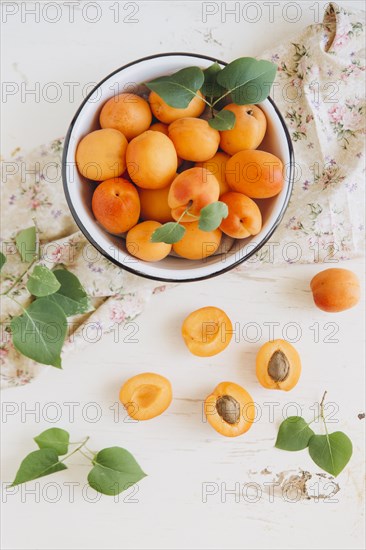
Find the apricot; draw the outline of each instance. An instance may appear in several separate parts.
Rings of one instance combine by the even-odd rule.
[[[154,220],[163,224],[173,220],[168,202],[168,198],[170,187],[170,185],[161,189],[138,189],[140,199],[141,211],[140,216],[142,220]]]
[[[231,340],[233,330],[231,321],[225,312],[219,308],[212,306],[204,307],[192,312],[184,321],[182,327],[182,335],[185,343],[191,353],[197,356],[204,357],[209,357],[217,354],[223,351],[229,344]]]
[[[235,437],[243,434],[248,431],[254,422],[256,413],[255,409],[255,405],[251,396],[246,390],[237,384],[232,382],[221,382],[207,398],[204,403],[204,409],[205,415],[210,425],[219,433],[228,437]]]
[[[92,210],[95,217],[102,227],[109,232],[117,235],[127,231],[137,223],[140,215],[140,200],[136,189],[132,183],[122,178],[113,178],[100,183],[96,188],[93,194],[92,201]]]
[[[173,143],[167,136],[160,132],[148,130],[131,140],[128,145],[126,154],[127,168],[132,181],[141,188],[150,189],[157,189],[165,187],[170,184],[176,175],[177,167],[177,155]]]
[[[160,123],[162,122],[159,122],[152,124],[149,129],[152,131],[157,131],[162,133],[168,136],[168,124]]]
[[[150,104],[151,109],[155,117],[160,121],[164,123],[169,124],[179,119],[186,117],[199,117],[205,109],[205,104],[204,97],[200,91],[198,91],[196,96],[192,99],[186,108],[175,108],[168,105],[157,93],[152,91],[150,94],[148,99]]]
[[[230,130],[225,130],[220,132],[220,148],[230,155],[233,155],[242,150],[247,150],[256,149],[260,144],[265,136],[267,125],[267,120],[262,110],[255,105],[237,105],[233,103],[225,106],[223,110],[227,110],[233,112],[236,118],[234,127]]]
[[[274,155],[270,153],[258,150],[244,150],[235,154],[227,161],[226,168],[226,179],[232,190],[243,193],[251,198],[263,199],[272,197],[278,194],[282,189],[284,183],[283,172],[283,165],[280,159]]]
[[[256,359],[256,374],[259,381],[263,387],[271,389],[277,389],[287,391],[291,390],[297,383],[301,374],[301,362],[300,357],[296,349],[288,342],[282,339],[266,342],[259,350]]]
[[[223,219],[220,228],[223,232],[231,237],[240,239],[248,237],[252,235],[256,235],[260,232],[262,225],[262,218],[260,210],[256,203],[251,199],[241,193],[233,192],[228,192],[220,197],[220,201],[224,202],[228,207],[229,212],[227,217]]]
[[[149,128],[152,120],[152,114],[148,102],[138,95],[131,93],[122,93],[113,97],[104,104],[100,114],[100,124],[102,128],[113,128],[123,133],[128,141],[145,131]]]
[[[201,119],[188,117],[179,119],[169,125],[169,137],[173,142],[178,155],[183,159],[196,162],[202,162],[208,160],[214,156],[218,149],[220,138],[219,132],[215,129],[209,126],[208,121]]]
[[[134,226],[128,231],[126,239],[126,247],[128,252],[132,255],[142,260],[153,262],[159,261],[166,257],[171,251],[172,245],[161,242],[157,243],[151,241],[151,237],[154,231],[162,226],[160,223],[155,221],[144,221]]]
[[[226,192],[230,191],[230,188],[226,181],[225,170],[227,161],[230,157],[225,153],[221,152],[217,152],[212,158],[207,161],[203,162],[199,162],[194,165],[198,167],[203,167],[210,171],[216,178],[218,180],[220,188],[220,196]]]
[[[128,143],[126,138],[120,131],[113,129],[100,129],[92,132],[86,135],[79,143],[76,152],[76,162],[79,172],[86,178],[96,181],[101,181],[120,176],[125,171],[126,165],[126,152]]]
[[[220,189],[218,181],[214,175],[204,168],[197,167],[193,167],[182,172],[174,179],[170,187],[168,198],[168,203],[171,210],[171,214],[173,218],[187,223],[195,220],[194,216],[199,216],[201,209],[209,204],[218,200]],[[182,214],[189,206],[189,214]]]
[[[203,231],[198,227],[198,221],[194,222],[180,224],[187,229],[182,239],[173,245],[174,252],[184,258],[194,260],[200,260],[208,257],[215,253],[220,245],[222,233],[219,228],[209,232]]]
[[[353,307],[360,301],[360,284],[357,275],[350,270],[339,268],[329,268],[315,275],[310,284],[311,289],[315,305],[322,310],[328,312],[340,312]]]
[[[147,420],[160,415],[170,406],[172,399],[172,389],[171,384],[167,378],[155,373],[142,373],[131,378],[124,383],[120,390],[119,398],[130,417],[136,420]]]

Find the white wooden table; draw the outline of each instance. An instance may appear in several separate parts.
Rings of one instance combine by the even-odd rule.
[[[32,436],[56,424],[69,430],[75,442],[89,434],[92,448],[96,450],[116,444],[130,449],[148,475],[135,490],[121,495],[118,501],[86,489],[85,481],[88,470],[82,458],[75,458],[73,469],[25,485],[14,494],[2,492],[2,548],[7,549],[174,549],[363,548],[363,441],[364,421],[357,416],[364,411],[363,306],[337,315],[324,314],[313,306],[308,281],[322,266],[295,266],[250,270],[246,276],[233,272],[213,280],[179,286],[153,297],[143,314],[136,320],[137,342],[126,341],[126,333],[110,334],[65,359],[63,372],[50,368],[30,386],[6,391],[2,396],[2,408],[14,413],[2,417],[2,484],[12,479],[22,457],[33,449]],[[81,98],[80,90],[86,82],[95,81],[127,61],[158,51],[196,51],[229,60],[242,55],[253,55],[314,20],[313,2],[301,2],[302,18],[293,24],[280,17],[269,25],[265,3],[259,2],[264,14],[257,24],[229,19],[221,23],[221,7],[203,23],[201,2],[138,2],[137,23],[113,24],[112,3],[103,2],[103,14],[98,24],[86,23],[80,15],[83,2],[75,10],[75,22],[68,24],[64,5],[60,22],[21,23],[17,15],[9,16],[3,31],[3,80],[32,88],[38,81],[41,89],[52,80],[60,85],[64,93],[57,103],[49,103],[41,93],[38,102],[15,93],[3,106],[3,155],[20,145],[26,149],[65,133],[66,127]],[[331,500],[299,500],[293,495],[270,496],[267,485],[278,473],[300,468],[314,474],[319,472],[305,452],[287,453],[274,449],[275,434],[283,416],[300,413],[310,419],[325,389],[335,409],[332,430],[344,430],[353,440],[354,453],[349,465],[337,480],[341,489]],[[244,386],[254,397],[262,416],[245,436],[233,439],[221,437],[202,419],[202,400],[221,380],[232,380]],[[222,306],[237,326],[238,337],[224,353],[209,359],[199,359],[188,353],[180,337],[181,320],[193,309],[206,305]],[[294,339],[303,361],[303,374],[300,383],[290,394],[262,389],[255,377],[254,366],[257,349],[270,337],[268,323],[276,323],[273,336]],[[168,412],[150,422],[130,423],[117,404],[119,387],[129,376],[149,370],[166,375],[173,384],[174,400]],[[65,96],[64,82],[80,82],[73,102]],[[365,266],[360,260],[344,265],[361,275]],[[135,9],[132,4],[121,12],[125,16]],[[362,2],[346,2],[358,8]],[[269,474],[258,473],[268,468]]]

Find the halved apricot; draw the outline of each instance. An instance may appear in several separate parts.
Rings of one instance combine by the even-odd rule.
[[[184,321],[182,327],[182,335],[186,345],[192,354],[202,357],[207,357],[215,355],[224,350],[229,344],[231,340],[233,331],[232,323],[226,313],[218,307],[209,306],[193,311]]]
[[[130,417],[136,420],[147,420],[155,417],[163,413],[169,406],[172,400],[172,389],[171,384],[167,378],[155,373],[142,373],[131,378],[124,383],[120,390],[119,398]]]
[[[278,389],[288,391],[292,389],[297,383],[301,374],[301,362],[300,357],[297,351],[287,340],[278,339],[266,343],[259,349],[256,359],[256,374],[259,381],[263,387],[271,389]]]
[[[235,437],[243,434],[249,430],[255,419],[256,414],[254,401],[248,392],[243,388],[237,384],[232,382],[221,382],[207,398],[204,403],[204,410],[206,418],[212,427],[219,433],[228,437]]]

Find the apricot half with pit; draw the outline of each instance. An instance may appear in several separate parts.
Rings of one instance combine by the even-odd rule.
[[[219,433],[228,437],[235,437],[243,434],[248,431],[254,422],[256,413],[254,401],[248,392],[243,388],[237,384],[232,382],[221,382],[206,399],[204,405],[204,411],[207,420],[214,429]]]
[[[136,420],[147,420],[155,417],[163,413],[169,406],[172,400],[172,389],[171,384],[167,378],[155,373],[142,373],[131,378],[125,382],[121,388],[119,395],[120,400],[130,417]]]
[[[297,383],[301,374],[301,362],[300,357],[297,351],[287,340],[278,339],[266,343],[259,349],[256,359],[256,374],[259,381],[263,387],[270,389],[278,389],[288,391],[292,389]]]
[[[185,343],[192,354],[202,357],[207,357],[215,355],[224,350],[229,344],[232,338],[233,329],[231,321],[225,312],[218,307],[209,306],[193,311],[184,321],[182,327],[182,335]]]

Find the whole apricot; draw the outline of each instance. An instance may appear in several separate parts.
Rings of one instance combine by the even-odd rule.
[[[233,331],[232,324],[229,318],[225,312],[219,308],[211,306],[207,306],[192,312],[184,321],[182,327],[182,335],[185,343],[191,353],[197,356],[204,357],[209,357],[217,354],[223,351],[229,344],[231,340]]]
[[[170,184],[169,186],[159,189],[145,189],[139,188],[138,190],[140,199],[141,211],[140,215],[142,220],[154,220],[163,224],[170,221],[173,221],[171,210],[168,203],[168,197],[170,188]]]
[[[126,152],[128,143],[126,138],[120,131],[113,129],[100,129],[92,132],[86,135],[79,143],[76,152],[76,162],[79,172],[86,178],[96,181],[101,181],[120,176],[125,171],[126,165]]]
[[[198,91],[196,96],[194,96],[186,108],[175,108],[168,105],[157,93],[152,91],[150,94],[148,99],[150,104],[151,109],[155,117],[160,121],[164,123],[169,124],[181,118],[188,117],[199,117],[205,109],[205,104],[204,97],[200,91]]]
[[[136,189],[132,183],[122,178],[113,178],[100,183],[96,188],[93,194],[92,201],[92,210],[95,217],[102,227],[111,233],[118,235],[127,231],[137,223],[140,213],[140,200]]]
[[[288,342],[281,339],[266,342],[259,350],[256,359],[256,374],[259,381],[263,387],[271,389],[278,389],[288,391],[292,389],[297,383],[301,374],[301,362],[300,357],[296,349]]]
[[[172,400],[172,386],[168,379],[156,373],[142,373],[131,378],[124,383],[120,390],[119,398],[130,417],[136,420],[146,420],[151,419],[163,413],[169,406]]]
[[[201,209],[209,204],[218,200],[219,196],[219,184],[215,176],[205,168],[193,167],[182,172],[174,179],[170,187],[168,198],[168,203],[171,210],[171,214],[174,219],[189,223],[194,221],[193,216],[199,216]],[[184,212],[189,206],[189,213],[181,217]]]
[[[152,114],[148,102],[138,95],[131,93],[122,93],[113,97],[106,102],[103,107],[100,114],[100,124],[102,128],[113,128],[123,133],[128,141],[145,131],[149,128],[152,120]]]
[[[128,145],[126,154],[127,168],[132,181],[141,188],[150,189],[157,189],[165,187],[170,184],[176,175],[177,167],[177,155],[173,143],[167,136],[160,132],[148,130],[131,140]]]
[[[204,410],[206,418],[210,425],[219,433],[228,437],[235,437],[243,434],[249,430],[253,423],[256,415],[255,404],[249,393],[243,388],[237,384],[232,382],[221,382],[207,398],[204,403]]]
[[[226,192],[230,191],[230,187],[226,181],[226,177],[225,172],[227,160],[230,158],[227,154],[220,151],[215,154],[212,158],[204,162],[199,162],[194,165],[200,167],[204,167],[209,171],[215,176],[219,183],[220,189],[220,196]]]
[[[179,119],[169,125],[169,137],[173,142],[178,155],[183,159],[196,162],[202,162],[208,160],[214,156],[218,149],[220,138],[219,132],[210,126],[206,120],[188,117]]]
[[[210,256],[216,252],[220,244],[222,233],[219,228],[209,232],[203,231],[198,227],[198,222],[184,223],[180,224],[187,229],[182,239],[173,245],[173,250],[179,255],[184,258],[194,260],[200,260]]]
[[[357,276],[350,270],[339,268],[329,268],[315,275],[310,284],[311,289],[315,305],[322,310],[328,312],[340,312],[353,307],[360,301],[360,284]]]
[[[161,122],[157,122],[157,123],[152,124],[149,129],[149,130],[153,131],[157,131],[162,133],[168,136],[168,124],[165,124]]]
[[[236,116],[234,127],[230,130],[225,130],[220,132],[220,148],[230,155],[233,155],[241,150],[256,149],[260,144],[265,136],[267,125],[267,120],[262,110],[255,105],[237,105],[233,103],[225,106],[223,110],[232,111]]]
[[[171,251],[172,245],[161,242],[157,243],[151,241],[151,237],[154,231],[162,226],[160,223],[155,221],[144,221],[134,226],[128,231],[126,239],[126,246],[128,253],[142,260],[152,262],[156,262],[165,258]]]
[[[256,150],[244,150],[235,154],[227,161],[226,168],[226,178],[228,183],[232,190],[242,193],[251,198],[263,199],[272,197],[276,195],[282,190],[284,182],[283,173],[283,165],[280,159],[274,155],[264,151]]]
[[[260,210],[256,203],[251,199],[241,193],[233,192],[228,192],[220,197],[220,201],[224,202],[228,207],[229,212],[227,217],[223,219],[220,228],[223,232],[231,237],[240,239],[248,237],[252,235],[256,235],[260,232],[262,225],[262,218]]]

